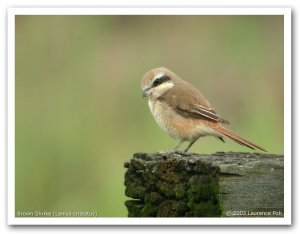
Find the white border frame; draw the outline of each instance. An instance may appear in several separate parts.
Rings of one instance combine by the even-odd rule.
[[[291,8],[139,8],[134,8],[10,8],[7,15],[8,19],[8,36],[7,40],[8,46],[8,52],[7,56],[8,62],[7,72],[8,78],[8,131],[7,135],[8,145],[8,153],[7,157],[8,167],[8,180],[7,182],[8,192],[7,196],[8,202],[7,212],[9,225],[247,225],[251,224],[260,225],[291,225],[291,219],[291,141],[292,143],[291,134]],[[15,217],[15,15],[26,15],[124,15],[284,15],[284,156],[284,218],[253,218],[249,217],[243,218],[149,218],[104,218],[100,217],[94,218],[33,218]]]

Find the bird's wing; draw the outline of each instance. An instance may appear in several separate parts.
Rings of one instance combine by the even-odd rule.
[[[186,117],[204,119],[208,119],[215,122],[225,123],[229,123],[228,121],[221,118],[211,106],[205,97],[195,88],[190,84],[186,82],[176,85],[160,97],[163,99],[179,114]]]

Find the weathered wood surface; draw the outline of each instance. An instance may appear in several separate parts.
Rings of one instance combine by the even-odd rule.
[[[249,153],[220,152],[209,155],[177,152],[175,153],[157,153],[153,154],[141,153],[135,153],[131,161],[124,164],[127,169],[125,176],[125,194],[132,199],[125,202],[128,212],[128,217],[218,217],[222,216],[233,217],[283,217],[284,213],[284,179],[284,163],[283,156],[277,155]]]

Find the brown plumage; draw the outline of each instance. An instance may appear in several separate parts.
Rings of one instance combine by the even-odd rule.
[[[197,90],[194,86],[179,77],[171,71],[162,67],[149,70],[144,76],[141,83],[143,91],[143,95],[149,97],[149,106],[153,115],[159,126],[171,136],[180,140],[180,144],[175,148],[177,149],[183,141],[188,141],[190,142],[189,146],[184,150],[187,151],[198,138],[202,136],[211,135],[216,137],[223,141],[224,141],[223,137],[229,138],[235,142],[253,149],[259,149],[263,151],[267,151],[264,148],[238,135],[222,126],[221,124],[228,124],[229,122],[219,116],[202,93]]]
[[[267,150],[260,146],[238,135],[230,130],[227,129],[219,124],[211,123],[207,123],[209,127],[213,129],[221,134],[226,137],[241,145],[248,147],[254,150],[255,148],[261,150],[265,152],[267,152]]]

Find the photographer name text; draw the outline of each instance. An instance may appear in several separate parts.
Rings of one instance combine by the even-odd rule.
[[[231,210],[233,211],[226,211],[224,212],[225,216],[229,216],[231,217],[236,216],[251,217],[258,217],[256,216],[263,217],[263,216],[270,217],[283,217],[283,211],[278,210],[266,211],[235,211]]]

